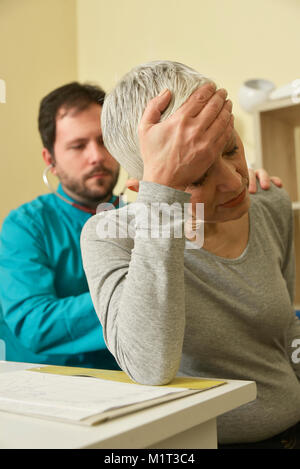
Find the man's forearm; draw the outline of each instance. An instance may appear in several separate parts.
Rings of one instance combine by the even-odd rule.
[[[76,297],[70,297],[59,299],[51,297],[46,297],[38,296],[26,299],[18,304],[9,304],[5,302],[3,306],[4,312],[4,318],[8,326],[13,333],[23,345],[34,353],[47,355],[68,354],[76,354],[98,350],[106,347],[101,331],[101,326],[95,313],[90,296],[89,291]]]

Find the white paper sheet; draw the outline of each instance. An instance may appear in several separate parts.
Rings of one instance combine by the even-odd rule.
[[[78,422],[86,418],[112,409],[158,398],[172,393],[185,392],[186,388],[170,388],[138,385],[108,381],[89,377],[65,376],[32,372],[24,370],[0,374],[0,410],[16,413],[49,417]]]

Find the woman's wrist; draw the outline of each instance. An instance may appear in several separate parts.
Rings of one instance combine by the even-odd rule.
[[[186,187],[186,185],[180,183],[175,181],[170,178],[166,177],[161,174],[154,174],[144,173],[143,179],[142,180],[146,182],[150,182],[158,184],[182,191],[185,191]]]

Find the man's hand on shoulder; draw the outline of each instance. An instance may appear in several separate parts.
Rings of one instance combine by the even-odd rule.
[[[257,180],[259,181],[260,185],[263,190],[267,190],[271,188],[271,183],[274,183],[277,187],[281,187],[283,186],[282,182],[280,178],[275,176],[269,176],[268,172],[262,168],[260,169],[254,170],[250,168],[249,169],[249,193],[254,195],[257,191]]]

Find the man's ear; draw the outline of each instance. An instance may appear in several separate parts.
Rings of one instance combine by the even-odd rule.
[[[42,151],[42,156],[47,166],[52,165],[51,172],[52,174],[56,174],[55,162],[53,157],[52,155],[47,148],[43,148]]]
[[[130,190],[137,192],[139,192],[139,181],[136,179],[128,179],[126,182],[126,187]]]

